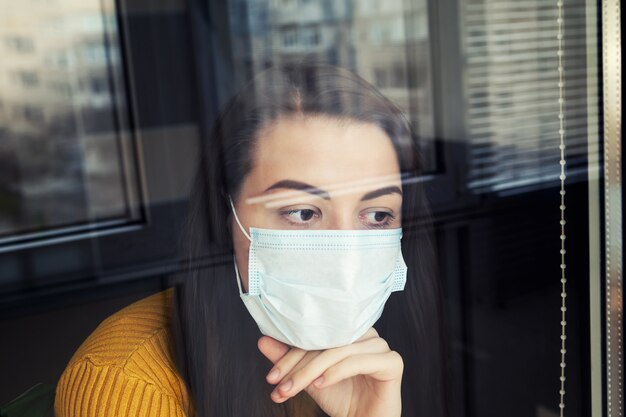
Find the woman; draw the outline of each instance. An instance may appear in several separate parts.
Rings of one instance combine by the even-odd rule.
[[[137,396],[115,378],[115,387],[125,394],[115,415],[151,415],[157,403],[143,397],[159,398],[159,415],[238,416],[445,416],[441,315],[425,196],[417,178],[421,167],[413,134],[401,111],[364,80],[349,71],[330,66],[303,64],[288,68],[271,68],[258,75],[224,110],[205,144],[191,197],[190,210],[183,242],[189,270],[176,292],[170,321],[163,313],[138,344],[154,346],[136,359],[138,347],[124,348],[122,372],[136,379],[144,371],[139,405],[131,400]],[[57,411],[73,409],[71,398],[82,398],[69,383],[78,380],[78,372],[65,372],[57,393]],[[387,279],[384,290],[369,278],[382,265],[397,282]],[[92,348],[104,344],[93,341],[70,361],[75,369]],[[130,323],[140,322],[150,308],[134,306],[143,314],[122,313]],[[169,294],[162,303],[153,297],[142,305],[169,307]],[[165,369],[161,378],[140,369]],[[401,239],[401,253],[385,250]],[[81,394],[99,389],[88,377],[89,386]],[[213,265],[207,269],[195,265],[204,259]],[[151,342],[152,334],[164,334],[158,343]],[[163,413],[164,400],[172,411]],[[114,402],[107,393],[105,403]]]

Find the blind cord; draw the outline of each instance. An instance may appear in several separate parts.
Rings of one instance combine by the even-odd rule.
[[[561,261],[560,267],[561,273],[561,323],[560,376],[559,403],[559,413],[560,417],[564,416],[565,398],[566,338],[566,299],[567,295],[566,291],[565,260],[565,241],[566,237],[565,230],[565,178],[566,180],[565,167],[566,163],[565,156],[565,133],[564,102],[563,87],[564,89],[563,68],[563,0],[557,0],[558,15],[557,22],[558,28],[557,32],[558,48],[557,54],[558,58],[558,72],[559,110],[558,114],[559,122],[559,136],[560,142],[559,146],[560,152],[560,227],[561,225],[560,238],[561,245],[560,249]]]

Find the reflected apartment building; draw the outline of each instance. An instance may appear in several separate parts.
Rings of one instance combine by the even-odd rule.
[[[107,38],[107,26],[113,22],[115,16],[103,10],[100,2],[89,0],[60,0],[45,2],[1,0],[0,31],[0,206],[0,235],[16,234],[81,223],[91,219],[119,215],[124,209],[113,98],[112,72],[120,63],[116,43]]]
[[[433,164],[434,152],[432,148],[433,124],[431,69],[428,36],[427,10],[425,2],[407,2],[403,0],[392,0],[384,2],[369,0],[358,0],[347,2],[324,0],[238,0],[229,2],[234,49],[234,60],[238,68],[245,68],[245,76],[250,79],[254,74],[271,65],[289,66],[304,59],[319,61],[352,69],[372,83],[384,94],[398,104],[411,119],[419,133],[430,168]]]

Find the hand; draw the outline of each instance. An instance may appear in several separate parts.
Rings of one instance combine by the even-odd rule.
[[[334,417],[396,417],[401,415],[401,382],[403,370],[403,361],[400,354],[390,349],[386,341],[380,337],[374,328],[370,328],[363,336],[350,345],[321,351],[307,351],[297,348],[293,348],[268,336],[261,337],[258,342],[259,349],[274,365],[268,374],[267,382],[278,385],[270,395],[273,401],[280,404],[303,390],[308,393],[327,415]]]

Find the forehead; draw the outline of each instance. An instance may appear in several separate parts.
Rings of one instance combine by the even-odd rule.
[[[395,150],[389,136],[380,128],[374,124],[350,120],[305,116],[279,119],[261,131],[258,138],[253,158],[253,167],[250,173],[250,178],[258,187],[288,178],[305,182],[315,185],[353,182],[369,178],[387,177],[397,175],[399,180],[400,171]]]

